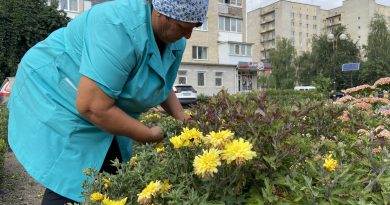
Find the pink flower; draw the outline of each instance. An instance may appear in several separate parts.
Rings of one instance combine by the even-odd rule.
[[[346,95],[336,100],[336,103],[340,103],[340,104],[355,100],[355,98],[349,95]]]
[[[343,122],[347,122],[350,121],[349,112],[347,111],[343,111],[343,114],[339,117],[337,118]]]
[[[349,94],[362,91],[370,91],[374,90],[374,87],[371,86],[367,84],[363,84],[365,85],[362,85],[350,88],[345,90],[344,93]]]
[[[380,115],[386,116],[390,116],[390,109],[386,110],[379,112],[382,114]]]
[[[372,105],[361,100],[355,100],[354,102],[354,106],[359,109],[366,111],[368,111],[372,109]]]
[[[378,86],[380,87],[382,85],[390,85],[390,77],[385,77],[383,78],[382,78],[378,80],[374,83],[374,87],[377,88]]]

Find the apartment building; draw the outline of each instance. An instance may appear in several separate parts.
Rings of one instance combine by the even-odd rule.
[[[246,42],[246,4],[245,0],[219,0],[217,1],[209,1],[209,8],[207,20],[201,27],[194,30],[192,36],[187,42],[186,48],[176,81],[179,84],[190,84],[200,93],[207,95],[212,95],[218,93],[222,88],[227,89],[228,93],[246,92],[257,88],[257,66],[252,63],[252,43]],[[238,66],[243,65],[247,66]]]
[[[336,27],[342,25],[346,27],[346,32],[349,34],[353,41],[357,42],[361,46],[367,43],[369,28],[369,23],[375,12],[382,14],[386,17],[389,30],[390,28],[390,7],[378,4],[373,0],[344,0],[342,6],[328,10],[321,9],[319,6],[308,4],[298,3],[285,0],[281,0],[272,4],[255,10],[248,13],[248,18],[252,20],[248,25],[248,32],[254,35],[248,35],[248,41],[254,42],[253,57],[254,61],[268,62],[270,49],[275,48],[276,38],[281,37],[290,39],[291,43],[295,48],[298,55],[306,51],[310,51],[311,47],[311,38],[316,35],[327,34],[333,32]]]

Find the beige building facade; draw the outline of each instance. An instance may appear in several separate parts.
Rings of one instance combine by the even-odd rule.
[[[342,6],[328,10],[322,10],[319,6],[307,4],[298,3],[285,0],[281,0],[272,4],[255,10],[248,13],[248,18],[252,20],[248,25],[248,32],[254,35],[248,35],[248,41],[254,42],[254,48],[253,55],[254,61],[266,62],[269,58],[269,51],[276,46],[276,39],[283,37],[289,39],[299,55],[306,51],[310,51],[311,47],[312,37],[316,35],[327,34],[334,31],[335,27],[342,25],[346,27],[346,31],[350,38],[361,46],[367,43],[370,21],[376,12],[384,15],[387,21],[388,27],[390,30],[390,7],[378,4],[373,0],[344,0]]]
[[[214,0],[209,2],[209,8],[206,22],[201,27],[194,30],[191,37],[187,42],[186,48],[176,81],[177,84],[187,84],[191,85],[200,93],[206,95],[213,95],[217,93],[222,89],[226,89],[229,93],[246,92],[257,88],[257,71],[245,68],[238,68],[239,62],[252,62],[252,58],[253,44],[246,40],[246,0]]]

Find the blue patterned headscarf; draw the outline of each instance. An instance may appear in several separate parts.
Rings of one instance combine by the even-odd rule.
[[[206,17],[208,9],[208,0],[152,0],[152,3],[155,10],[160,13],[173,19],[185,22],[194,23],[203,23]]]

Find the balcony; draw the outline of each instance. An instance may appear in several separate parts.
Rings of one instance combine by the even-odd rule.
[[[230,16],[235,17],[243,18],[243,15],[242,8],[230,6],[225,4],[219,4],[218,6],[218,10],[219,14],[222,14]]]

